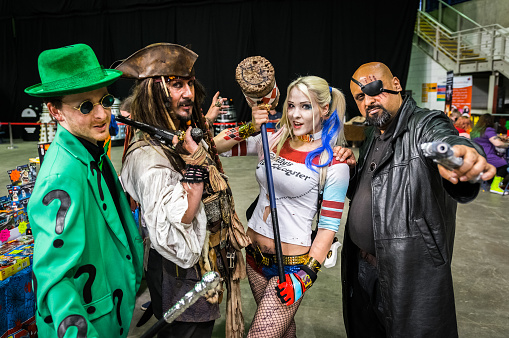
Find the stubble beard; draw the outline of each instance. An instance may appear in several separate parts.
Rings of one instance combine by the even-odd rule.
[[[187,121],[191,120],[191,115],[193,114],[191,114],[187,116],[177,115],[178,120],[181,122],[187,123]]]
[[[365,120],[365,124],[369,126],[375,126],[379,128],[386,126],[390,120],[391,120],[392,116],[384,107],[378,106],[376,106],[382,110],[381,113],[373,117],[368,114],[367,115]]]

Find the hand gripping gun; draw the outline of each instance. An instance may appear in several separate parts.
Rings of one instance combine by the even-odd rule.
[[[172,131],[155,127],[147,124],[136,121],[118,114],[115,118],[118,122],[131,126],[149,134],[152,137],[156,139],[163,144],[170,146],[172,145],[174,136],[178,136],[177,137],[179,141],[183,141],[185,137],[185,132],[180,130]],[[191,137],[198,145],[203,137],[203,131],[198,128],[192,128],[191,133]]]
[[[421,148],[423,152],[424,156],[432,159],[436,163],[441,165],[449,170],[453,170],[459,168],[463,163],[463,159],[460,157],[456,157],[453,150],[449,144],[444,142],[429,142],[421,144]],[[480,173],[478,177],[469,181],[471,183],[478,183],[482,181],[481,177],[483,173]]]

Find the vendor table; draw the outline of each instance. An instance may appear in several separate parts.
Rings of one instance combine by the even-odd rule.
[[[32,284],[32,265],[18,272],[14,275],[0,282],[0,338],[6,338],[37,337],[37,332],[35,324],[35,299]]]

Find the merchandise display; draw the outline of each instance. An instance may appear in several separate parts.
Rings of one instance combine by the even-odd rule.
[[[26,233],[30,227],[27,212],[27,205],[32,192],[37,174],[35,163],[18,166],[14,169],[8,170],[7,173],[12,183],[6,186],[8,195],[0,197],[0,244],[14,239]]]
[[[4,280],[32,264],[33,256],[33,237],[30,235],[26,235],[5,243],[0,248],[0,280]]]
[[[9,337],[30,337],[37,333],[37,329],[35,325],[35,299],[32,287],[32,268],[34,243],[27,214],[27,205],[33,190],[37,174],[36,162],[18,166],[14,169],[7,170],[11,184],[7,185],[7,196],[0,196],[0,338]]]

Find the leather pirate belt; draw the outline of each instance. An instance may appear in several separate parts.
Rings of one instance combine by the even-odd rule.
[[[246,253],[252,256],[258,266],[262,265],[267,266],[271,266],[277,264],[277,258],[275,254],[262,253],[259,247],[254,248],[251,244],[244,249],[246,249]],[[304,264],[308,261],[309,257],[308,253],[300,255],[290,256],[283,255],[283,265],[297,265]]]

